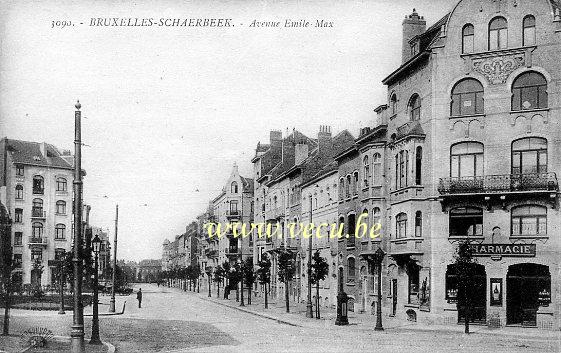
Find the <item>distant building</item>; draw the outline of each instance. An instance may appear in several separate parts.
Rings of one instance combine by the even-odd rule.
[[[149,283],[158,281],[162,268],[160,260],[147,259],[145,260],[141,260],[136,267],[136,281],[139,282]]]

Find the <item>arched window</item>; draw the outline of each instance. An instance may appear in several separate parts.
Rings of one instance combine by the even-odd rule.
[[[363,224],[367,225],[367,229],[369,229],[369,216],[370,216],[367,209],[366,208],[362,211],[361,215],[363,215],[361,221]],[[359,234],[362,234],[361,231],[362,230],[359,230]]]
[[[546,173],[547,171],[548,156],[547,141],[545,138],[533,137],[516,140],[512,144],[512,174],[523,174]]]
[[[523,46],[528,46],[537,44],[536,43],[536,38],[535,21],[535,17],[531,15],[528,15],[524,17],[523,22]]]
[[[43,200],[37,198],[33,200],[32,205],[32,216],[35,217],[43,217]]]
[[[449,213],[449,232],[451,237],[472,237],[474,236],[479,237],[483,236],[483,212],[481,208],[469,207],[462,207],[451,209]]]
[[[65,239],[65,234],[66,226],[63,224],[56,224],[55,229],[55,239]]]
[[[421,185],[422,177],[422,148],[423,147],[419,146],[416,148],[415,163],[415,184],[417,185]]]
[[[373,180],[373,185],[382,185],[382,174],[381,159],[381,155],[378,153],[374,153],[373,157],[372,158],[372,166],[373,172],[372,170]]]
[[[421,211],[417,211],[415,215],[415,237],[422,237],[422,213]]]
[[[372,225],[379,223],[380,223],[381,214],[380,212],[380,208],[376,207],[375,206],[372,210]]]
[[[397,114],[397,97],[395,93],[391,95],[390,102],[391,115],[393,116]]]
[[[533,205],[525,205],[521,206],[513,207],[511,211],[511,236],[543,236],[547,235],[547,208],[543,206]]]
[[[39,238],[43,236],[43,227],[42,223],[36,222],[35,221],[32,225],[32,236],[35,238]]]
[[[57,191],[67,192],[67,180],[64,178],[60,177],[56,179]]]
[[[495,17],[489,24],[489,50],[505,49],[508,45],[508,25],[507,20],[503,17]]]
[[[355,278],[356,274],[356,265],[355,258],[353,257],[349,257],[347,261],[348,267],[348,278]]]
[[[24,195],[23,190],[24,192],[23,186],[21,184],[17,184],[15,188],[15,199],[21,200],[22,198],[23,200]]]
[[[418,120],[420,119],[421,101],[419,95],[415,94],[411,97],[409,104],[410,120],[413,121]]]
[[[408,186],[408,170],[409,156],[407,150],[401,150],[396,157],[396,189],[403,188]]]
[[[36,175],[33,178],[33,194],[43,194],[44,192],[44,179],[42,176]]]
[[[355,242],[356,236],[355,238],[356,220],[356,215],[354,214],[349,214],[347,217],[347,233],[349,236],[347,239],[347,247],[353,247],[355,246]]]
[[[364,175],[363,173],[364,178],[363,183],[364,183],[363,187],[365,187],[365,188],[369,186],[370,171],[370,167],[368,155],[363,158],[363,165]]]
[[[359,175],[358,171],[355,171],[353,174],[353,194],[356,195],[358,194]]]
[[[467,24],[463,27],[462,34],[462,53],[470,53],[474,52],[474,26],[471,24]]]
[[[345,198],[345,193],[344,195],[345,187],[345,180],[344,178],[340,178],[339,185],[339,199],[342,200]]]
[[[453,145],[451,148],[451,158],[450,162],[451,166],[450,172],[450,176],[456,178],[470,178],[483,176],[483,165],[484,147],[482,143],[476,142],[464,142]]]
[[[484,114],[483,88],[482,84],[477,80],[472,78],[466,78],[457,83],[452,90],[451,101],[451,116],[462,116],[478,114]]]
[[[237,182],[233,181],[231,184],[231,193],[237,194],[238,192],[238,186]]]
[[[66,203],[67,202],[60,200],[56,202],[56,213],[59,214],[63,215],[66,214]]]
[[[543,75],[532,71],[523,73],[514,80],[512,87],[512,104],[511,109],[514,111],[540,109],[544,109],[548,107],[547,81]]]
[[[350,198],[351,194],[351,176],[349,175],[347,175],[346,186],[346,190],[345,188],[346,194],[346,198]]]
[[[396,217],[396,237],[397,239],[402,238],[406,238],[407,236],[407,214],[403,213],[399,213]]]

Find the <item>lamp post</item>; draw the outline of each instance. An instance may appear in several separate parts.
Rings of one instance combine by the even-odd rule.
[[[118,221],[118,205],[117,203],[116,208],[115,224],[114,239],[114,251],[112,271],[112,284],[110,304],[109,308],[109,312],[114,313],[115,311],[115,286],[117,259],[116,261],[117,255],[117,243]]]
[[[73,183],[74,191],[74,223],[75,227],[73,257],[74,286],[73,321],[71,333],[71,353],[84,353],[84,328],[83,317],[82,294],[82,241],[83,232],[82,221],[82,186],[81,153],[81,105],[78,101],[75,105],[75,137],[74,142],[75,148],[74,179]]]
[[[377,275],[378,279],[377,292],[376,318],[376,322],[375,331],[383,331],[382,320],[382,308],[381,310],[382,300],[381,288],[382,284],[381,279],[382,268],[382,264],[385,253],[381,248],[378,248],[375,253],[374,256],[377,267]]]
[[[65,280],[64,273],[64,262],[66,258],[66,253],[62,252],[61,256],[62,257],[58,259],[59,273],[59,281],[60,303],[60,309],[58,313],[59,314],[65,314],[64,305],[64,284]]]
[[[92,330],[91,338],[89,344],[97,345],[101,345],[102,343],[99,336],[99,326],[98,305],[99,301],[98,296],[98,257],[100,249],[101,241],[96,233],[96,235],[92,241],[92,249],[94,253],[94,280],[93,303]]]
[[[205,270],[206,273],[208,277],[208,297],[211,297],[211,288],[212,272],[212,268],[211,266],[207,266]]]
[[[306,313],[306,317],[313,318],[313,307],[311,299],[312,299],[312,283],[311,279],[312,273],[312,245],[313,247],[312,240],[313,236],[310,236],[308,240],[308,248],[307,271],[307,294]],[[312,224],[312,199],[310,195],[309,200],[309,223]]]

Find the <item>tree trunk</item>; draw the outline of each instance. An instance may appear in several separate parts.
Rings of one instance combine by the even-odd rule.
[[[319,296],[319,279],[316,284],[316,319],[320,319],[320,313]]]
[[[5,297],[4,308],[5,306],[4,316],[3,331],[2,335],[7,336],[9,335],[9,314],[11,302],[11,276],[10,276],[6,279],[5,286]]]
[[[285,284],[285,296],[286,308],[286,312],[288,313],[290,312],[289,301],[289,282],[288,280]]]
[[[268,295],[267,286],[266,282],[264,286],[265,302],[265,309],[269,308],[268,307]]]
[[[219,300],[220,296],[220,282],[217,282],[217,297]]]
[[[240,281],[241,296],[240,297],[241,303],[240,301],[240,306],[245,306],[244,299],[244,289],[243,284],[244,286],[243,280],[243,276]]]

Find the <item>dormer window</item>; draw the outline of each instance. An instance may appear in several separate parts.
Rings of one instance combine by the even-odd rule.
[[[16,176],[24,176],[24,166],[22,165],[16,165]]]
[[[494,50],[503,49],[507,48],[508,44],[508,26],[507,20],[503,17],[496,17],[490,22],[489,27],[489,50]]]

